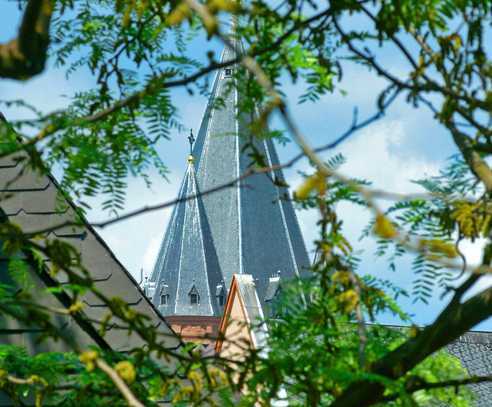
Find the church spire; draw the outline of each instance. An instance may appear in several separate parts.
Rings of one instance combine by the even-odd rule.
[[[220,312],[218,301],[215,297],[215,286],[220,284],[221,277],[218,273],[218,268],[215,251],[211,241],[210,231],[197,183],[193,156],[190,151],[186,173],[179,194],[180,202],[175,206],[155,267],[150,279],[154,287],[152,302],[165,315],[185,315],[212,316]],[[192,147],[194,139],[190,132],[189,141]]]
[[[286,197],[288,193],[287,189],[274,184],[271,179],[284,180],[280,170],[267,174],[257,174],[227,188],[178,204],[173,213],[151,279],[157,283],[164,281],[169,292],[170,306],[160,307],[164,315],[221,315],[221,302],[216,292],[222,292],[229,287],[233,274],[251,274],[256,282],[258,294],[263,302],[270,282],[270,278],[280,270],[282,279],[302,275],[309,265],[309,261],[294,210],[290,201]],[[250,137],[248,123],[249,115],[237,112],[243,95],[233,84],[235,66],[229,66],[217,72],[209,101],[196,140],[192,137],[192,155],[179,197],[197,196],[198,191],[206,191],[233,182],[253,164],[244,147],[246,142],[253,143],[256,150],[263,155],[268,166],[278,165],[278,159],[272,140]],[[237,38],[233,38],[234,49],[226,47],[222,54],[222,62],[233,59],[241,45]],[[191,300],[190,293],[194,285],[199,296],[200,306],[193,308],[185,299]],[[194,313],[199,307],[200,313]]]

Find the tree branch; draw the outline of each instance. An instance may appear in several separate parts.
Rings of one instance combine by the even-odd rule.
[[[121,393],[127,402],[129,407],[145,407],[135,396],[123,380],[114,369],[109,366],[103,359],[98,358],[95,362],[98,367],[107,374]]]
[[[241,61],[242,55],[222,62],[213,62],[192,74],[175,80],[167,80],[169,76],[168,72],[153,77],[144,88],[129,95],[117,101],[112,105],[93,114],[82,117],[76,118],[69,124],[73,126],[92,123],[106,118],[113,113],[128,106],[136,105],[146,96],[160,89],[166,89],[187,85],[214,71],[233,65]],[[284,33],[272,44],[268,48],[256,49],[251,49],[249,53],[253,58],[278,47],[291,35],[296,31],[327,15],[331,12],[331,7],[305,20],[299,20],[288,30]],[[49,124],[28,141],[19,145],[18,150],[32,146],[56,133],[67,125],[66,121],[61,120],[58,124]],[[59,115],[64,112],[55,112],[45,117],[45,119]]]
[[[53,11],[53,4],[52,0],[29,0],[26,7],[19,30],[17,38],[0,45],[0,77],[16,79],[27,79],[40,73],[44,70],[47,57],[47,52],[50,41],[49,38],[49,31],[51,19]]]
[[[492,376],[473,376],[463,379],[457,379],[444,381],[435,383],[422,381],[419,383],[409,383],[407,390],[411,392],[422,390],[428,390],[446,387],[455,387],[486,382],[492,382]]]
[[[398,379],[434,352],[449,344],[474,326],[488,317],[492,312],[492,288],[488,288],[463,303],[452,301],[439,316],[435,322],[397,348],[389,353],[374,364],[371,373],[391,379]],[[382,400],[385,387],[382,383],[371,381],[362,380],[354,383],[347,388],[342,395],[335,400],[331,407],[360,407],[372,405]]]
[[[358,278],[352,270],[349,271],[349,276],[352,283],[359,299],[355,311],[357,322],[357,327],[359,339],[359,364],[361,369],[364,370],[366,369],[366,361],[365,350],[367,342],[367,336],[366,323],[365,321],[361,303],[362,299],[362,292],[360,284]]]
[[[451,132],[453,140],[459,149],[473,174],[484,184],[485,188],[489,194],[492,193],[492,170],[486,162],[475,149],[474,151],[473,141],[465,134],[459,131],[453,124],[449,123],[447,126]]]
[[[428,382],[420,377],[411,376],[405,385],[405,392],[412,393],[423,390],[430,390],[443,388],[448,387],[453,387],[457,388],[463,386],[488,382],[492,382],[492,376],[473,376],[463,379],[456,379],[448,380],[440,382]],[[382,401],[386,403],[397,399],[401,396],[399,394],[395,394],[383,398]]]

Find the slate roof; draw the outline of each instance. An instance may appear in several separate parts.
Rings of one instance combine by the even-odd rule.
[[[48,228],[69,221],[74,221],[77,217],[74,204],[61,193],[58,185],[51,175],[40,176],[28,169],[24,169],[24,163],[8,157],[0,160],[0,208],[9,221],[21,226],[26,232]],[[154,325],[163,336],[164,344],[170,348],[179,346],[179,341],[165,321],[152,305],[131,275],[119,261],[92,227],[84,220],[84,226],[75,228],[71,226],[54,231],[49,235],[70,243],[80,252],[83,264],[90,272],[99,290],[108,297],[119,297],[125,300],[134,310],[150,317]],[[136,334],[128,335],[120,330],[115,325],[117,321],[110,321],[109,330],[104,338],[100,337],[92,325],[82,327],[83,323],[68,317],[57,317],[57,323],[70,335],[77,339],[82,348],[95,343],[101,346],[109,346],[115,350],[123,351],[142,346],[142,341]],[[40,332],[34,327],[25,327],[4,317],[0,317],[0,343],[13,343],[26,346],[30,351],[49,350],[65,350],[60,342],[48,344],[41,347],[34,342]],[[45,293],[44,288],[50,284],[63,285],[62,273],[58,274],[58,279],[51,277],[47,273],[40,278],[31,273],[38,288],[36,291],[45,304],[58,307],[63,299]],[[91,293],[83,295],[84,311],[87,318],[101,320],[108,312],[106,306],[98,301]],[[8,278],[6,270],[8,259],[0,255],[0,278],[3,282]]]
[[[153,303],[163,315],[200,315],[207,316],[216,315],[221,312],[216,297],[220,294],[221,282],[217,258],[202,200],[199,194],[193,160],[190,156],[186,173],[180,189],[179,197],[197,196],[196,198],[179,202],[174,209],[171,220],[162,245],[162,251],[154,268],[160,272],[155,280],[154,291],[148,293],[152,298]],[[191,304],[191,295],[196,295],[197,301]],[[166,300],[162,299],[163,292],[169,296]]]
[[[459,358],[462,364],[468,371],[470,375],[484,376],[488,375],[492,375],[492,332],[484,332],[472,331],[465,334],[447,347],[448,352]],[[476,396],[475,407],[490,407],[492,404],[492,383],[485,383],[474,384],[469,386]]]
[[[204,208],[193,212],[198,218],[192,224],[208,225],[209,230],[202,230],[201,238],[192,238],[197,232],[186,225],[182,226],[184,205],[176,206],[163,241],[153,272],[149,280],[149,286],[157,287],[162,282],[175,291],[174,298],[186,298],[193,278],[200,287],[200,297],[217,291],[217,284],[222,284],[229,289],[233,274],[251,274],[255,280],[260,300],[264,301],[270,277],[280,274],[284,279],[300,275],[309,268],[309,260],[292,203],[287,199],[288,189],[273,184],[272,179],[284,180],[281,170],[266,174],[258,174],[245,179],[238,185],[220,190],[203,196],[197,206]],[[241,91],[230,85],[235,80],[233,72],[237,67],[218,70],[193,150],[195,159],[197,190],[206,191],[234,180],[251,166],[251,158],[242,149],[251,139],[247,124],[250,120],[244,115],[238,115],[238,102],[242,99]],[[211,298],[212,306],[193,309],[179,301],[173,306],[161,308],[164,315],[220,315],[222,311],[218,297]],[[184,264],[198,263],[196,257],[203,240],[211,247],[204,252],[217,257],[211,261],[216,265],[207,269],[208,282],[200,266],[193,270],[184,270]],[[271,166],[279,163],[272,140],[254,138],[254,144],[258,152],[264,156],[267,165]],[[223,61],[232,59],[241,48],[240,41],[234,39],[235,49],[225,49],[221,57]],[[178,242],[192,240],[193,244],[181,252],[177,244],[170,244],[173,239]],[[186,188],[181,188],[180,198],[186,197]],[[153,294],[154,304],[158,295],[156,290]],[[182,259],[179,264],[175,262],[176,257]]]

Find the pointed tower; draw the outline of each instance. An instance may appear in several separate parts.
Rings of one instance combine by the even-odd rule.
[[[219,286],[222,280],[207,218],[197,184],[194,165],[194,159],[191,154],[188,159],[188,167],[179,194],[180,198],[191,197],[195,198],[181,201],[175,207],[151,278],[152,290],[148,294],[163,315],[185,315],[208,316],[220,314],[220,304],[216,301],[215,287]]]
[[[259,174],[246,178],[239,184],[178,204],[175,208],[159,253],[149,284],[153,285],[153,301],[165,316],[221,316],[225,299],[234,274],[252,274],[261,302],[265,301],[273,276],[275,281],[302,275],[309,268],[309,261],[295,213],[286,188],[277,186],[284,180],[281,170],[266,174]],[[247,142],[251,143],[247,115],[238,113],[242,92],[234,87],[234,67],[228,67],[217,72],[208,103],[193,150],[194,162],[190,162],[179,197],[195,197],[201,191],[206,191],[235,180],[251,166],[251,159],[244,147]],[[253,138],[254,147],[264,158],[267,166],[276,166],[279,162],[272,140]],[[236,49],[225,49],[222,54],[222,61],[233,59],[240,45],[240,41],[234,40]],[[198,298],[199,304],[191,303]]]

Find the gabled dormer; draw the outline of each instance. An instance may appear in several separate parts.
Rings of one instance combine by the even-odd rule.
[[[198,306],[200,303],[200,294],[198,290],[195,285],[193,285],[188,294],[189,298],[189,304],[193,306]]]
[[[219,307],[223,307],[225,303],[226,297],[226,292],[223,280],[220,285],[219,283],[216,287],[216,290],[215,295],[217,303]]]
[[[280,283],[280,273],[278,273],[278,275],[270,277],[268,281],[268,283],[264,301],[268,303],[272,301],[277,297],[280,292],[281,288]]]
[[[170,299],[169,286],[166,284],[161,284],[159,292],[159,306],[169,306],[170,304]]]

